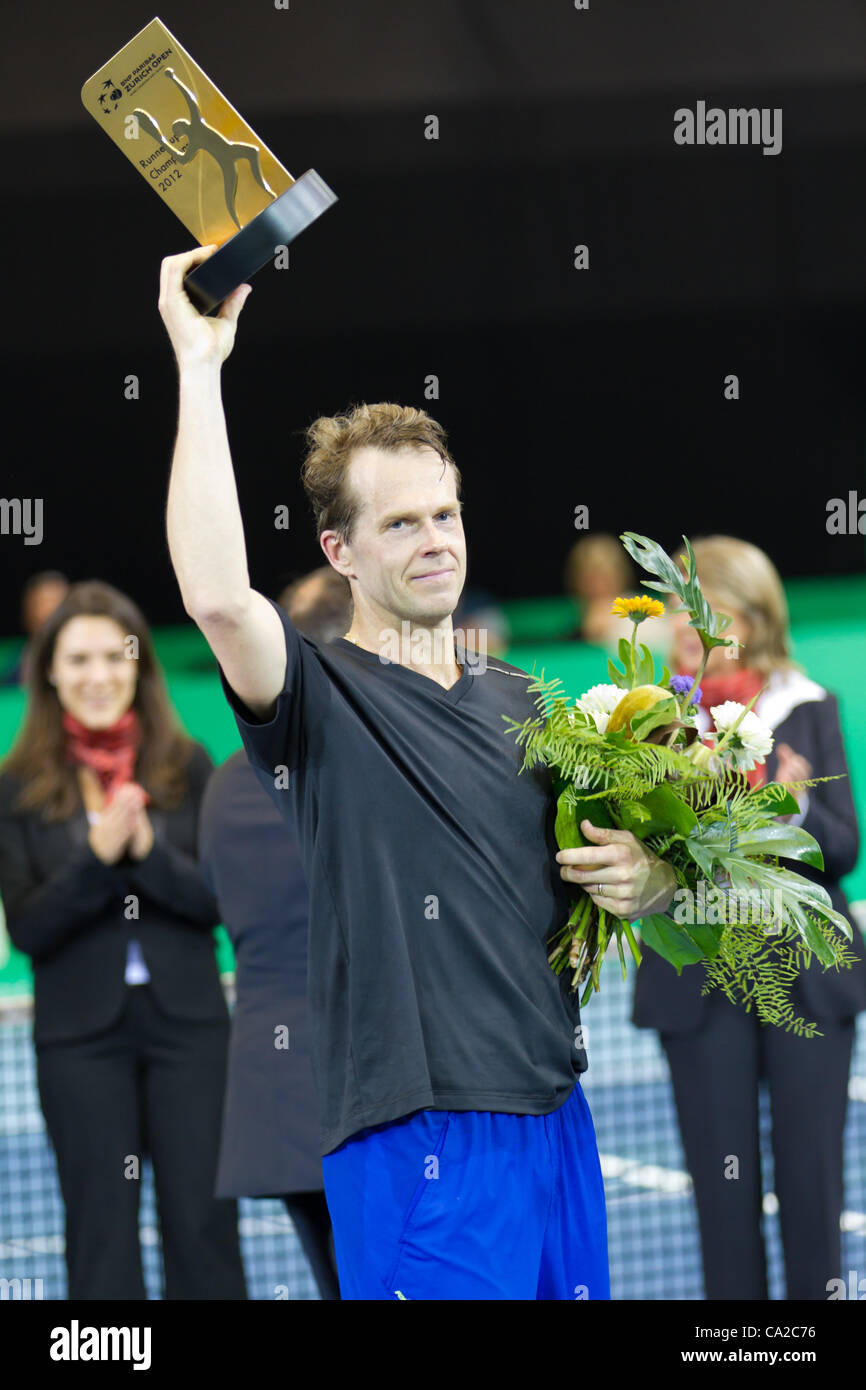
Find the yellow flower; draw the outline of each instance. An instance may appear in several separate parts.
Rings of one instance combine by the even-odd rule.
[[[644,595],[627,598],[616,597],[611,612],[614,616],[627,618],[638,624],[648,617],[662,617],[665,611],[664,603]]]

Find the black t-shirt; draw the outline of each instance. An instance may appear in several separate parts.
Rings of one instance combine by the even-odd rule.
[[[501,716],[522,720],[537,713],[526,672],[495,658],[482,663],[457,646],[462,675],[449,690],[408,667],[388,662],[342,638],[326,646],[299,633],[283,610],[273,603],[284,627],[287,657],[284,686],[271,721],[262,724],[219,674],[248,755],[280,811],[297,828],[309,892],[308,993],[323,1156],[359,1131],[425,1108],[547,1114],[564,1103],[588,1061],[580,1041],[577,993],[569,993],[570,970],[557,977],[547,961],[549,936],[567,920],[570,894],[556,864],[555,806],[549,772],[541,767],[518,774],[524,753]]]

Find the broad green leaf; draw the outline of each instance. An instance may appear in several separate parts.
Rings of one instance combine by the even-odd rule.
[[[622,730],[618,730],[614,732],[606,731],[604,737],[607,742],[615,747],[618,747],[624,750],[632,750],[634,746],[633,740]]]
[[[675,834],[679,837],[687,837],[697,823],[695,813],[676,794],[669,784],[663,783],[643,796],[639,802],[620,802],[619,809],[623,828],[629,830],[640,840],[645,840],[650,836]]]
[[[598,826],[610,827],[614,824],[604,800],[575,796],[567,790],[558,799],[555,826],[555,835],[560,849],[587,847],[587,842],[580,829],[580,822],[585,819]]]
[[[635,682],[636,685],[645,684],[654,684],[655,661],[650,651],[645,645],[640,644],[641,659],[636,673]]]
[[[661,783],[645,795],[641,800],[643,806],[651,813],[653,829],[648,833],[665,833],[673,831],[685,836],[689,836],[698,823],[696,814],[686,803],[682,801],[670,784]]]
[[[621,689],[628,688],[628,682],[627,677],[620,672],[611,659],[608,659],[608,669],[611,683]]]
[[[579,821],[576,807],[565,793],[558,798],[555,826],[555,836],[560,849],[583,847],[587,844],[579,829]]]
[[[650,811],[639,802],[622,800],[618,805],[618,813],[621,824],[621,828],[633,832],[640,840],[647,834],[652,833],[648,826],[652,819]]]
[[[747,891],[755,885],[768,893],[771,901],[774,891],[779,892],[783,915],[787,915],[808,946],[824,964],[833,964],[835,958],[828,942],[804,909],[804,904],[826,921],[834,925],[851,940],[852,930],[846,918],[834,909],[829,895],[823,887],[790,870],[761,863],[736,849],[730,849],[731,828],[726,822],[701,827],[701,833],[683,841],[684,846],[709,881],[713,881],[715,868],[721,868],[737,891]],[[760,853],[774,853],[778,851],[766,849]]]
[[[624,546],[633,559],[648,573],[659,575],[665,584],[647,583],[646,587],[666,590],[681,596],[684,582],[679,569],[660,546],[650,538],[633,532],[626,532],[621,534],[620,538]]]
[[[737,832],[736,852],[747,855],[770,854],[785,858],[799,860],[818,870],[824,870],[824,859],[819,843],[813,836],[799,827],[775,823],[768,826]]]
[[[685,923],[680,926],[702,951],[705,957],[712,959],[717,955],[720,949],[722,935],[726,928],[726,924],[717,925],[705,923]]]
[[[846,918],[833,908],[829,895],[823,887],[789,870],[757,863],[749,859],[730,855],[727,867],[732,886],[739,891],[748,890],[751,881],[769,892],[771,901],[774,890],[778,890],[783,911],[799,932],[808,946],[825,965],[832,965],[835,959],[832,949],[821,932],[804,910],[806,906],[817,915],[833,925],[851,941],[853,934],[852,929]]]
[[[723,631],[733,621],[726,615],[711,615],[710,619],[702,618],[695,618],[691,620],[689,625],[695,627],[699,633],[705,647],[709,649],[721,646],[732,646],[731,640],[711,632],[705,624],[715,621]]]
[[[654,914],[640,920],[639,924],[642,941],[649,946],[676,968],[679,975],[684,965],[696,963],[704,959],[704,954],[689,938],[682,927],[679,927],[663,914]]]
[[[715,844],[709,843],[699,835],[693,833],[682,843],[690,856],[697,864],[706,879],[712,882],[714,866],[721,862],[726,848],[720,842]]]
[[[751,793],[749,799],[750,806],[765,809],[774,815],[798,814],[800,809],[796,800],[783,784],[774,782],[767,784]]]
[[[684,578],[678,567],[658,544],[649,538],[633,532],[624,532],[620,538],[628,553],[648,572],[659,576],[661,581],[643,581],[643,587],[677,595],[691,615],[690,624],[698,630],[705,648],[730,645],[730,640],[720,636],[731,623],[730,615],[714,614],[701,590],[697,575],[696,563],[693,550],[687,538],[683,537],[689,574]]]
[[[805,912],[802,905],[793,894],[785,895],[783,889],[780,894],[781,911],[780,916],[793,925],[803,938],[806,944],[824,964],[832,964],[834,959],[832,950],[817,926]],[[730,867],[730,878],[732,887],[739,892],[748,892],[756,883],[767,893],[772,894],[773,890],[782,888],[766,872],[767,866],[733,860]]]
[[[749,830],[740,830],[734,820],[717,820],[701,828],[692,838],[692,845],[696,842],[710,848],[719,847],[741,856],[764,855],[778,855],[782,859],[800,859],[814,869],[824,869],[824,859],[822,849],[816,839],[800,826],[788,826],[775,821],[767,826],[757,826]]]

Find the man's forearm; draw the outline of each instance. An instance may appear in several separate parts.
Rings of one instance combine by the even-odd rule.
[[[166,521],[169,550],[186,611],[192,616],[218,616],[245,605],[250,589],[244,533],[223,408],[219,365],[196,365],[180,369],[178,428],[169,483]]]

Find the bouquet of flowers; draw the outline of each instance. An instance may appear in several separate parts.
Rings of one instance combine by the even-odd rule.
[[[795,1018],[787,990],[814,954],[824,966],[849,968],[857,959],[841,938],[852,939],[852,928],[820,885],[779,863],[784,859],[823,869],[820,844],[802,828],[777,819],[799,812],[798,803],[784,783],[751,788],[744,774],[765,760],[773,745],[772,733],[752,710],[757,694],[746,707],[729,701],[711,710],[715,728],[701,740],[695,712],[707,658],[713,647],[734,645],[724,634],[732,620],[711,610],[698,584],[693,549],[685,536],[684,574],[653,540],[627,531],[620,537],[628,553],[654,578],[642,586],[678,597],[703,643],[703,658],[694,679],[657,672],[652,653],[635,639],[638,625],[665,612],[662,602],[645,596],[615,600],[613,612],[632,620],[631,640],[619,640],[619,665],[608,660],[609,683],[596,685],[570,702],[559,680],[533,680],[540,715],[521,724],[504,716],[526,753],[521,771],[541,763],[551,769],[557,798],[556,835],[560,849],[586,846],[580,821],[627,830],[674,869],[678,886],[667,912],[640,919],[641,940],[677,968],[703,961],[706,966],[705,994],[716,987],[767,1022],[812,1037],[817,1025]],[[579,886],[567,924],[553,936],[549,960],[556,973],[572,968],[572,991],[585,982],[581,1005],[599,988],[600,970],[607,946],[614,938],[625,979],[624,938],[637,966],[642,956],[630,922],[602,910]],[[806,788],[829,778],[813,778],[789,785]]]

